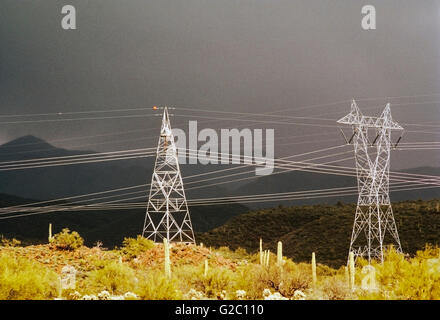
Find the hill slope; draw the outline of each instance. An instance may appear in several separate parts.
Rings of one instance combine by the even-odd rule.
[[[281,207],[250,212],[233,218],[224,225],[208,232],[199,234],[197,239],[208,246],[228,246],[232,248],[242,247],[254,252],[258,250],[260,236],[263,240],[264,248],[275,252],[277,240],[283,241],[283,253],[297,262],[310,260],[312,251],[316,253],[318,262],[338,267],[346,262],[354,217],[355,206],[340,204],[335,206],[323,205],[288,207]],[[423,248],[426,243],[440,244],[440,210],[438,200],[424,201],[419,200],[394,203],[393,208],[401,242],[404,252],[412,254],[417,250]]]
[[[341,176],[298,171],[285,172],[285,173],[265,176],[262,176],[236,189],[236,195],[242,195],[268,193],[303,191],[309,190],[333,188],[344,187],[353,187],[357,185],[356,177]],[[415,200],[422,199],[426,200],[435,198],[440,196],[438,188],[424,189],[394,192],[391,185],[390,196],[392,201]],[[278,202],[286,206],[299,205],[324,204],[333,204],[340,200],[347,202],[357,202],[357,195],[345,196],[335,195],[337,196],[311,199],[305,199],[293,201],[288,201]],[[440,176],[440,168],[428,167],[419,167],[405,170],[406,173]],[[252,208],[267,208],[271,207],[275,204],[269,202],[265,203],[249,204]]]

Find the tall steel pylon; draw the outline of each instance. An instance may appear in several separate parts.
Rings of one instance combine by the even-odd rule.
[[[359,109],[354,99],[351,105],[351,112],[336,122],[352,126],[353,134],[348,143],[353,143],[355,156],[358,186],[358,200],[349,251],[354,253],[355,257],[360,256],[366,258],[370,263],[372,258],[383,261],[384,253],[384,241],[386,234],[398,251],[402,251],[398,233],[389,196],[389,177],[391,142],[391,130],[404,130],[399,124],[392,119],[389,103],[379,117],[364,116]],[[373,129],[376,134],[373,142],[369,142],[368,135]],[[370,148],[375,148],[375,154],[370,156],[369,152]],[[365,237],[360,236],[363,232]]]
[[[176,149],[174,138],[171,128],[168,111],[167,107],[164,107],[160,136],[157,149],[157,153],[154,170],[152,177],[150,190],[146,214],[143,230],[143,236],[154,241],[162,241],[164,237],[170,242],[174,242],[195,243],[195,239],[183,185]]]

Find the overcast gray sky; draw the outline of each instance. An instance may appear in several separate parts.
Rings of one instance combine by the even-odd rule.
[[[161,0],[149,1],[143,0],[45,1],[2,0],[0,8],[0,106],[2,115],[138,108],[166,104],[211,110],[260,113],[288,109],[277,114],[293,116],[307,116],[337,119],[349,112],[349,103],[330,104],[354,98],[402,97],[398,98],[358,101],[365,114],[376,115],[388,100],[391,104],[394,118],[406,127],[405,141],[438,141],[440,136],[440,1],[395,0],[381,1],[333,0],[269,0]],[[148,117],[62,122],[5,124],[1,123],[24,118],[3,118],[0,122],[0,143],[27,134],[33,134],[63,147],[102,150],[115,150],[155,146],[157,131],[134,132],[121,135],[72,140],[65,139],[155,128],[159,127],[160,118]],[[275,147],[278,156],[303,152],[340,144],[342,139],[337,128],[268,123],[255,126],[275,129]],[[439,155],[437,151],[403,151],[393,154],[393,168],[397,169],[423,165],[438,166]],[[361,7],[366,4],[375,5],[377,12],[377,30],[367,31],[361,29]],[[66,4],[75,5],[77,12],[77,30],[66,31],[61,28],[61,7]],[[197,115],[191,111],[176,110],[172,125],[186,129],[188,118],[177,115]],[[228,121],[205,124],[214,128],[247,125],[251,122]],[[333,121],[303,121],[307,123],[335,125]],[[152,114],[150,110],[143,112],[128,112],[115,115]],[[405,125],[432,122],[430,127]],[[328,104],[322,107],[302,108],[317,104]],[[205,117],[216,116],[209,113],[197,113]],[[92,143],[105,143],[100,145],[81,147]],[[311,137],[284,138],[298,135]],[[30,119],[48,119],[44,116]],[[207,119],[193,117],[201,122]],[[219,114],[223,118],[232,116]]]

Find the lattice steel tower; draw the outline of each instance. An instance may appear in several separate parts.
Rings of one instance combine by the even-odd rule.
[[[171,128],[168,111],[167,107],[164,107],[163,116],[154,171],[152,177],[146,215],[143,230],[143,236],[154,241],[162,241],[164,237],[170,242],[174,242],[195,243],[195,239],[183,185],[173,134]]]
[[[350,245],[350,250],[354,255],[366,258],[369,262],[373,259],[379,259],[383,261],[384,240],[388,240],[395,245],[396,249],[401,252],[401,246],[389,196],[389,180],[391,137],[391,130],[404,130],[401,126],[392,119],[389,103],[385,108],[380,117],[374,117],[364,116],[359,109],[354,99],[351,105],[351,113],[336,122],[350,125],[354,131],[349,143],[353,143],[354,147],[358,185],[358,200]],[[368,138],[369,131],[375,131],[375,139],[371,143]],[[368,154],[371,148],[375,149],[375,154]]]

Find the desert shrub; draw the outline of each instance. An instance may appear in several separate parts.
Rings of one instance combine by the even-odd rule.
[[[82,237],[76,232],[75,231],[71,232],[68,228],[64,228],[60,233],[55,234],[51,240],[51,245],[57,249],[62,250],[75,250],[79,248],[83,245],[84,241]]]
[[[248,254],[246,249],[241,247],[239,247],[235,250],[235,254],[240,258],[246,258],[250,255]]]
[[[233,252],[229,247],[225,246],[222,246],[215,250],[223,256],[226,257],[230,257],[233,253]]]
[[[356,298],[353,294],[347,282],[343,276],[332,276],[330,277],[326,277],[318,282],[316,288],[310,289],[307,293],[307,299],[312,300],[351,300]]]
[[[246,297],[249,299],[261,299],[263,291],[267,286],[265,282],[261,280],[261,274],[263,271],[261,266],[256,264],[249,264],[242,266],[238,267],[235,273],[236,277],[235,286],[233,291],[242,290],[246,291]]]
[[[219,247],[216,251],[222,255],[223,257],[234,260],[239,259],[248,259],[249,257],[249,255],[245,249],[241,247],[237,247],[234,251],[225,246]]]
[[[420,250],[416,252],[416,258],[421,259],[427,259],[436,258],[440,258],[440,249],[438,246],[434,246],[430,244],[426,244],[424,250]]]
[[[239,277],[239,273],[231,270],[225,267],[220,267],[213,265],[210,262],[207,275],[204,274],[204,262],[199,265],[183,265],[178,267],[173,270],[173,276],[179,280],[179,286],[182,292],[189,293],[192,289],[202,293],[204,297],[215,298],[226,298],[220,296],[224,291],[228,292],[235,289],[237,280]],[[233,297],[229,295],[228,298]]]
[[[204,269],[204,263],[198,266],[188,264],[184,265],[180,265],[175,267],[172,272],[173,277],[179,280],[179,287],[182,292],[187,292],[191,290],[191,289],[195,289],[200,291],[203,289],[202,284],[201,278],[203,277]]]
[[[282,270],[280,276],[280,282],[278,286],[279,292],[284,296],[289,298],[293,297],[295,290],[303,291],[307,290],[311,286],[312,280],[311,265],[303,263],[297,264],[287,261]],[[275,269],[277,267],[274,265]]]
[[[261,280],[266,284],[266,288],[272,289],[279,292],[283,296],[290,298],[294,296],[295,290],[304,291],[309,288],[312,281],[311,269],[311,265],[303,263],[296,264],[291,261],[287,260],[282,268],[279,268],[276,264],[271,265],[269,269],[264,269]]]
[[[0,245],[6,247],[17,247],[21,245],[21,241],[18,240],[14,238],[12,239],[8,239],[1,235],[0,238]]]
[[[359,296],[363,299],[379,299],[428,300],[440,299],[440,259],[429,259],[423,258],[432,256],[432,248],[428,248],[425,253],[419,252],[416,257],[409,259],[394,250],[387,250],[383,264],[375,262],[373,265],[376,269],[376,276],[379,287],[379,291],[374,293],[364,293]]]
[[[252,299],[262,299],[263,289],[269,289],[272,291],[278,292],[285,297],[292,298],[296,290],[304,291],[308,289],[312,281],[311,276],[311,266],[307,264],[296,264],[289,260],[285,260],[285,264],[281,268],[274,263],[267,268],[261,266],[257,264],[252,264],[238,268],[236,274],[236,281],[234,290],[245,290],[247,298]]]
[[[136,291],[136,293],[141,299],[146,300],[178,300],[182,299],[182,294],[178,287],[177,281],[174,279],[169,279],[165,276],[163,272],[158,270],[153,270],[155,271],[150,271],[147,275],[143,277]]]
[[[294,263],[290,260],[286,260],[282,268],[279,267],[273,263],[268,269],[264,269],[262,280],[266,283],[266,287],[279,292],[286,297],[292,297],[296,290],[304,291],[308,288],[312,280],[311,269],[311,265],[303,263],[297,264]]]
[[[345,269],[341,268],[338,270],[332,268],[326,265],[321,264],[317,264],[316,272],[318,277],[323,276],[333,276],[339,273],[344,274],[344,270]],[[310,268],[311,270],[311,265]]]
[[[248,257],[248,262],[255,263],[255,264],[259,264],[260,262],[260,253],[258,252],[259,253],[250,254]]]
[[[78,300],[83,296],[75,289],[70,288],[68,289],[63,289],[61,292],[61,297],[66,300]]]
[[[52,299],[56,297],[58,293],[58,286],[59,282],[56,273],[38,263],[26,258],[21,257],[17,257],[11,254],[0,254],[0,300],[30,300],[28,299],[39,300]]]
[[[224,267],[215,267],[208,270],[206,277],[202,276],[200,279],[200,285],[202,290],[207,297],[219,297],[223,291],[229,291],[233,286],[233,282],[234,276],[232,271]]]
[[[122,294],[129,291],[133,291],[136,287],[137,281],[134,270],[125,264],[112,261],[99,270],[95,270],[88,273],[84,281],[85,291],[92,292],[99,292],[104,290],[108,291],[112,294]]]
[[[138,256],[142,253],[154,247],[154,242],[145,238],[138,234],[137,238],[124,238],[123,245],[121,252],[130,259],[136,258]]]

